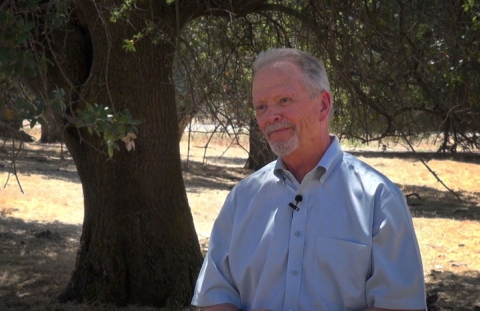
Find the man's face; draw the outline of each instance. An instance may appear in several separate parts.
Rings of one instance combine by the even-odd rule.
[[[253,103],[258,124],[273,151],[280,156],[288,156],[297,150],[315,143],[317,138],[321,131],[320,124],[322,106],[321,101],[322,95],[311,98],[309,89],[303,84],[303,76],[298,68],[289,62],[282,62],[267,66],[259,70],[255,75],[253,83]]]

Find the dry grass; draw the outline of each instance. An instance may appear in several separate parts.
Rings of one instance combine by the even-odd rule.
[[[54,298],[65,286],[73,269],[83,218],[82,188],[71,160],[66,153],[65,160],[60,160],[60,146],[56,144],[45,146],[34,143],[27,146],[18,159],[19,177],[25,194],[21,193],[15,179],[11,177],[3,189],[3,184],[8,178],[9,163],[6,148],[0,148],[0,245],[0,310],[116,310],[115,306],[99,304],[77,305],[62,305],[55,302]],[[431,310],[472,310],[480,306],[480,162],[459,161],[452,159],[432,160],[428,163],[449,187],[461,194],[462,201],[458,200],[435,179],[422,164],[405,154],[380,154],[370,151],[356,154],[362,159],[390,177],[408,195],[423,258],[424,270]],[[224,137],[210,141],[207,149],[208,137],[197,134],[190,145],[190,152],[186,141],[181,142],[185,182],[195,224],[201,243],[207,245],[212,223],[232,186],[249,173],[243,166],[247,153],[241,148]],[[150,308],[131,306],[125,310],[154,310]],[[247,138],[242,138],[243,147],[248,145]]]

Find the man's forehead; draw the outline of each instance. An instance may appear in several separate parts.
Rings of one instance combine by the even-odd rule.
[[[259,69],[257,71],[254,76],[254,77],[258,75],[259,73],[264,72],[267,70],[280,71],[285,71],[290,72],[295,70],[298,69],[296,65],[289,61],[285,61],[281,60],[283,61],[276,61],[265,65]]]
[[[295,93],[295,89],[293,85],[293,81],[285,81],[281,82],[279,81],[278,83],[274,83],[259,85],[258,86],[253,88],[254,94],[259,96],[264,95],[268,95],[272,96],[284,94],[291,94]]]
[[[258,87],[272,85],[288,85],[292,81],[300,79],[298,71],[295,71],[295,67],[281,66],[283,67],[267,66],[259,70],[255,75],[253,81],[253,88]]]
[[[285,70],[278,71],[274,70],[270,71],[259,72],[255,78],[253,82],[252,90],[255,95],[255,93],[274,92],[288,92],[286,91],[294,92],[296,87],[298,87],[301,82],[301,77],[300,77],[289,71],[283,71]]]
[[[252,93],[254,100],[261,100],[265,98],[269,98],[283,96],[293,96],[295,93],[294,81],[290,80],[268,79],[265,83],[254,83]]]

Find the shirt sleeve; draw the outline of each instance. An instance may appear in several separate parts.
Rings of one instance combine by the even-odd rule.
[[[384,188],[380,193],[375,208],[373,224],[372,259],[371,275],[366,284],[367,305],[381,308],[402,309],[426,309],[426,299],[422,260],[410,213],[404,194],[397,188],[392,191],[388,188]]]
[[[213,226],[209,243],[209,248],[198,277],[194,294],[192,301],[192,305],[199,306],[210,306],[225,303],[230,303],[234,305],[240,310],[241,304],[240,296],[235,286],[230,272],[229,261],[229,254],[230,244],[234,222],[234,218],[235,210],[233,190],[228,196]]]

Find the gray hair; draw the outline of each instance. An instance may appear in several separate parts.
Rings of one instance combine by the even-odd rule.
[[[261,69],[266,66],[281,62],[289,62],[296,66],[304,74],[304,83],[310,91],[312,97],[317,95],[324,91],[330,91],[330,86],[323,62],[320,60],[314,57],[309,53],[290,48],[274,48],[260,53],[253,64],[255,74],[257,72]]]

